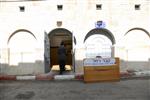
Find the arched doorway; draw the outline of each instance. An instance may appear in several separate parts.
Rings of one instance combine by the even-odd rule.
[[[49,36],[50,51],[50,68],[51,70],[55,70],[57,71],[59,70],[58,57],[57,51],[59,46],[62,40],[65,44],[65,46],[67,50],[67,57],[66,66],[65,66],[67,71],[72,71],[73,69],[73,61],[72,50],[73,46],[72,39],[73,41],[72,33],[68,30],[64,28],[57,28],[55,29],[50,32],[49,31],[48,38]]]
[[[135,28],[131,29],[127,32],[126,33],[124,39],[125,48],[126,54],[126,63],[128,64],[126,64],[128,69],[141,70],[145,70],[143,69],[147,70],[148,62],[150,58],[150,34],[145,30],[141,28]]]
[[[20,29],[12,33],[8,39],[7,43],[8,45],[8,56],[9,60],[8,58],[9,65],[13,65],[17,66],[20,63],[34,63],[36,59],[35,55],[36,43],[36,38],[33,33],[27,30],[23,29]]]
[[[94,29],[89,32],[88,33],[85,37],[84,42],[84,43],[86,47],[86,57],[89,58],[94,58],[98,56],[103,57],[112,57],[112,54],[115,52],[112,52],[112,46],[115,42],[115,39],[113,35],[109,30],[102,28],[98,29]]]

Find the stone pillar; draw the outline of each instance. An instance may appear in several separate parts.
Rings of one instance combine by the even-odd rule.
[[[80,74],[84,73],[83,72],[83,61],[85,57],[85,49],[83,48],[76,48],[75,55],[75,73]]]
[[[112,58],[115,57],[115,46],[112,45],[111,48],[111,56]]]

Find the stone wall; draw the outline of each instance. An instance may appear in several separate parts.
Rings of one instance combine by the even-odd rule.
[[[1,72],[8,74],[29,74],[34,73],[35,68],[36,70],[35,72],[43,73],[44,71],[44,32],[48,33],[57,28],[63,28],[68,30],[73,33],[73,35],[76,39],[77,44],[72,48],[78,51],[84,49],[84,39],[88,32],[96,28],[94,24],[98,21],[102,21],[106,23],[104,28],[109,30],[113,34],[116,41],[114,45],[114,52],[113,57],[120,57],[123,62],[126,62],[126,55],[124,47],[122,41],[125,35],[128,31],[136,28],[141,29],[140,31],[146,30],[148,37],[150,30],[149,26],[150,22],[150,1],[146,0],[88,0],[58,0],[36,1],[14,2],[4,2],[8,0],[3,0],[3,2],[0,2],[0,26],[2,26],[0,29],[0,49],[1,49],[0,53],[1,59],[0,57],[1,65]],[[27,65],[21,67],[19,66],[14,68],[11,66],[5,68],[3,64],[9,65],[8,56],[9,56],[8,51],[9,48],[8,41],[11,35],[15,32],[23,29],[27,30],[32,33],[33,33],[37,40],[35,49],[41,50],[35,52],[37,56],[36,57],[35,61],[37,60],[41,61],[40,66],[36,63],[33,66],[35,67],[30,70],[26,67]],[[81,62],[85,56],[83,51],[76,54],[75,64],[77,72],[82,72],[83,68],[82,63],[80,64],[78,63],[79,59]],[[127,63],[121,63],[121,69],[126,69]],[[63,5],[62,10],[58,10],[58,5]],[[60,20],[63,24],[60,26],[56,25]],[[140,6],[139,10],[135,9],[135,6]],[[101,5],[101,9],[97,8],[96,9],[97,5]],[[39,66],[38,69],[34,66]],[[22,45],[28,45],[27,43]],[[143,55],[147,55],[144,52]],[[135,38],[140,38],[139,36]],[[148,44],[150,41],[147,41]],[[150,47],[150,44],[147,45]],[[17,1],[13,0],[11,1]]]

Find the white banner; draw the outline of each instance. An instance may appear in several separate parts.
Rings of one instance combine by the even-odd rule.
[[[115,64],[115,58],[86,58],[88,59],[84,59],[83,65],[86,66],[100,66],[111,65]]]

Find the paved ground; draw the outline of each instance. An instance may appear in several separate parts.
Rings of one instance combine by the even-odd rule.
[[[38,80],[30,81],[32,80],[24,81],[0,81],[0,100],[150,100],[150,79],[133,79],[131,80],[122,80],[119,82],[115,82],[107,83],[109,82],[98,83],[94,83],[86,84],[81,81],[36,81]]]

